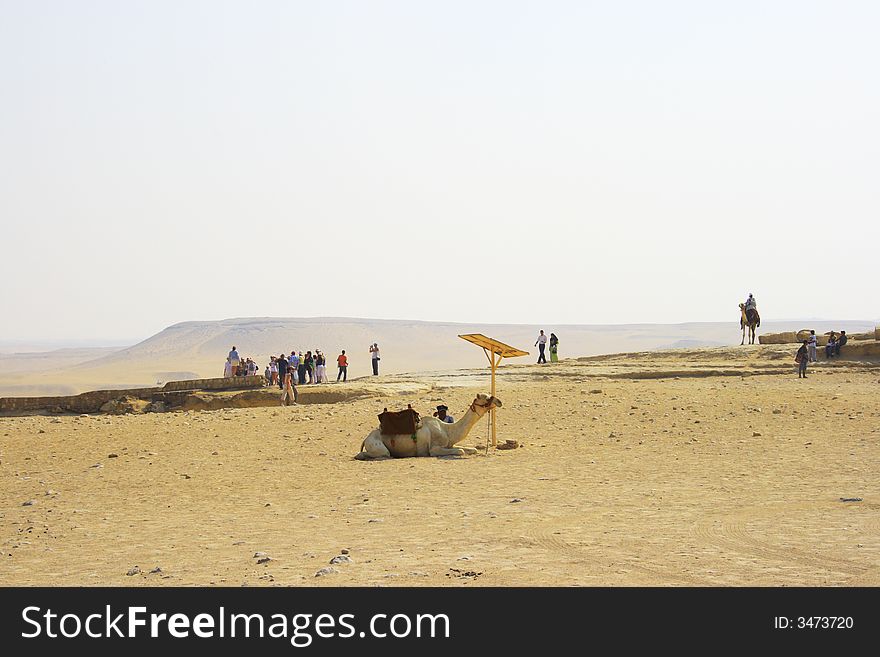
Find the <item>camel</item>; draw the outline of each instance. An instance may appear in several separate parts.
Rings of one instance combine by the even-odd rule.
[[[739,307],[741,311],[741,326],[743,333],[741,345],[745,344],[746,334],[746,329],[748,326],[749,336],[749,344],[754,344],[755,340],[756,328],[760,326],[760,317],[757,310],[754,307],[746,311],[744,303],[740,303]]]
[[[478,394],[470,406],[469,410],[455,423],[445,423],[433,417],[422,418],[415,435],[400,435],[388,436],[382,435],[379,428],[373,430],[363,441],[360,452],[354,457],[359,460],[379,459],[393,457],[435,456],[459,456],[476,453],[476,449],[468,447],[454,447],[457,443],[463,440],[478,421],[491,409],[501,407],[501,401],[493,396]]]

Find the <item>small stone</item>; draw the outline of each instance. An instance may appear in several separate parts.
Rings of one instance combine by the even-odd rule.
[[[758,431],[753,431],[753,437],[761,437],[762,435],[762,433]]]
[[[253,558],[265,558],[269,556],[266,552],[258,551],[254,553]]]
[[[110,453],[109,455],[108,453],[108,458],[118,458],[118,454],[114,453]]]
[[[347,549],[343,549],[340,551],[342,555],[347,555],[351,552]]]
[[[368,523],[379,523],[384,522],[384,519],[380,518],[373,518],[368,520]]]
[[[257,560],[257,564],[263,564],[272,561],[271,557],[266,556],[268,557],[264,557]]]
[[[159,574],[163,572],[161,568],[157,566],[153,569],[149,571],[151,575],[152,574]]]
[[[338,573],[338,569],[331,566],[327,566],[329,567],[324,567],[320,569],[315,573],[314,577],[319,577],[331,574]]]
[[[590,389],[590,394],[600,394],[603,392],[602,389],[592,389],[591,391]]]
[[[331,559],[329,563],[332,565],[336,564],[347,563],[352,563],[353,561],[348,555],[342,554]]]
[[[775,409],[771,412],[775,415],[778,415],[782,413],[783,412],[779,409]]]
[[[37,502],[34,500],[28,500],[24,502],[23,501],[22,506],[31,506],[35,504]]]
[[[138,566],[134,566],[134,567],[127,571],[126,575],[129,576],[133,576],[139,574],[141,571],[139,567]]]
[[[523,501],[523,499],[521,498],[514,498],[510,500],[510,503],[518,503]]]

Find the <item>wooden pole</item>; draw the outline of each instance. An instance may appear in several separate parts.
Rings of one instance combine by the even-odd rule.
[[[495,377],[497,364],[500,364],[501,358],[502,358],[500,354],[497,355],[497,363],[495,357],[494,353],[491,362],[491,396],[494,397],[496,389],[496,382]],[[493,447],[497,447],[496,430],[496,422],[495,409],[493,406],[490,411],[491,434]]]

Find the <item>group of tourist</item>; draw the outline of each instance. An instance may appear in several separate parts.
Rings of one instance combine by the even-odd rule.
[[[267,387],[276,385],[285,390],[285,377],[289,375],[291,386],[310,384],[325,383],[329,381],[326,369],[328,363],[325,355],[319,348],[313,351],[291,351],[289,355],[282,353],[278,356],[271,355],[263,373]],[[243,376],[254,376],[259,374],[259,366],[250,358],[241,359],[236,346],[232,346],[224,367],[224,377]],[[336,381],[346,382],[349,362],[345,349],[336,358],[338,371]],[[379,375],[380,354],[378,344],[373,342],[369,347],[373,375]]]
[[[811,330],[809,338],[804,340],[795,357],[795,362],[798,363],[798,372],[799,378],[807,378],[807,364],[813,362],[817,362],[817,353],[818,339],[815,333],[815,330]],[[833,331],[829,333],[828,341],[825,347],[825,356],[829,359],[840,355],[840,350],[847,343],[848,339],[844,330],[841,330],[839,334]]]
[[[234,345],[227,358],[224,367],[224,378],[239,376],[256,376],[259,370],[257,363],[249,357],[242,359],[238,353]]]
[[[284,377],[289,374],[292,380],[293,385],[300,385],[322,383],[328,382],[326,370],[326,357],[320,349],[313,351],[301,352],[291,351],[288,356],[283,353],[278,356],[271,356],[264,373],[268,385],[277,385],[282,388],[284,384]],[[337,358],[337,364],[339,368],[337,379],[347,380],[347,374],[348,360],[344,350]]]

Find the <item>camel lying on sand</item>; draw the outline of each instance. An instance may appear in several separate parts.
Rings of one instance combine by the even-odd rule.
[[[415,435],[399,435],[387,436],[382,434],[379,428],[373,430],[363,441],[360,453],[354,457],[360,460],[377,459],[394,457],[466,455],[477,453],[474,448],[453,446],[465,438],[473,427],[490,409],[503,406],[501,401],[494,397],[478,394],[467,412],[455,423],[445,423],[433,417],[422,418]]]

